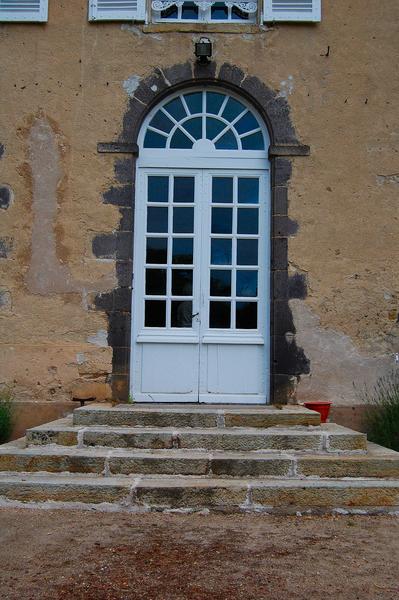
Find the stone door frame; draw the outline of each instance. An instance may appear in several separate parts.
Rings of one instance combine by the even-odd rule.
[[[121,216],[118,232],[111,234],[99,234],[93,240],[93,253],[99,258],[114,258],[116,262],[117,287],[113,291],[96,295],[94,309],[105,311],[108,319],[108,343],[113,349],[113,364],[110,379],[115,400],[127,401],[129,394],[129,381],[133,242],[136,159],[138,155],[137,139],[143,122],[149,112],[169,94],[191,86],[219,85],[226,90],[230,90],[241,96],[254,106],[266,124],[270,137],[269,159],[271,164],[271,297],[271,398],[274,403],[287,402],[292,386],[292,382],[302,374],[309,373],[309,362],[295,341],[295,328],[289,304],[290,297],[302,297],[306,292],[305,282],[288,276],[288,237],[295,233],[297,226],[288,217],[288,202],[289,182],[292,170],[291,157],[309,156],[310,148],[298,141],[291,121],[288,101],[255,77],[244,73],[239,67],[225,63],[219,67],[215,62],[204,65],[186,63],[157,69],[141,81],[129,103],[123,122],[122,132],[117,142],[99,142],[97,150],[101,153],[114,153],[121,156],[116,157],[115,164],[116,183],[103,194],[103,203],[118,206]]]

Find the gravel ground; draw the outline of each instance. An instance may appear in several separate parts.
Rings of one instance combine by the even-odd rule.
[[[399,518],[393,516],[283,517],[260,515],[201,515],[104,513],[79,511],[14,509],[2,508],[0,514],[0,600],[247,600],[320,600],[336,599],[355,600],[399,600]]]

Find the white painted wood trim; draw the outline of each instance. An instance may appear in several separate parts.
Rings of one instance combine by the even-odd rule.
[[[201,338],[201,342],[204,344],[217,344],[228,345],[232,344],[249,345],[265,345],[265,340],[263,336],[253,337],[242,335],[238,335],[234,338],[234,334],[230,334],[230,336],[216,336],[206,335]]]
[[[119,20],[128,21],[145,21],[146,15],[146,0],[137,0],[136,9],[132,7],[120,8],[121,3],[120,0],[107,0],[106,4],[108,5],[106,9],[102,8],[101,2],[98,0],[89,0],[89,5],[88,15],[89,21],[115,21]],[[109,6],[113,3],[115,3],[115,9],[110,9]]]
[[[167,334],[161,335],[152,335],[144,333],[138,335],[136,339],[136,343],[155,343],[186,344],[198,344],[200,340],[198,336],[168,336]]]
[[[310,11],[299,10],[295,10],[295,4],[298,6],[302,4],[300,0],[293,4],[290,0],[264,0],[263,20],[266,22],[280,21],[281,22],[321,22],[321,0],[312,0],[312,7]],[[283,11],[281,9],[286,3],[286,7]]]
[[[239,394],[235,395],[229,394],[224,395],[220,394],[217,395],[213,394],[199,394],[199,403],[214,404],[252,404],[263,405],[267,404],[267,396],[251,395]]]
[[[3,8],[0,2],[0,22],[47,22],[48,18],[48,0],[40,0],[40,4],[35,8],[31,10],[23,10],[27,3],[26,1],[21,0],[14,3],[14,9],[9,9]]]

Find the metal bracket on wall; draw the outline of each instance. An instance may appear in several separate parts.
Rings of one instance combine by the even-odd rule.
[[[138,156],[139,152],[138,144],[134,143],[114,142],[99,142],[97,145],[97,153],[113,153],[130,154]]]

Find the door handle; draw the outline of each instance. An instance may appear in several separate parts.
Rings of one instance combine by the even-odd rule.
[[[191,318],[193,319],[200,314],[199,313],[199,312],[196,313],[191,315],[193,316]]]

